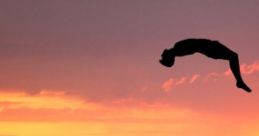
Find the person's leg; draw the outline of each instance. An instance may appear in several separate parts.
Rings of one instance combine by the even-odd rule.
[[[228,60],[230,65],[230,68],[236,80],[236,86],[239,88],[241,88],[248,92],[249,92],[253,91],[246,85],[241,76],[240,68],[239,63],[238,54],[228,48],[222,44],[216,41],[213,41],[212,43],[213,47],[210,51],[203,53],[205,54],[209,57],[216,59],[221,59]]]
[[[230,57],[229,58],[230,68],[236,80],[236,86],[239,88],[241,88],[248,92],[249,92],[253,91],[246,85],[241,76],[240,70],[239,61],[237,53],[233,53],[235,52],[231,53]]]

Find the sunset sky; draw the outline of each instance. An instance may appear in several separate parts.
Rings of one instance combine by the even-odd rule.
[[[0,136],[196,136],[259,136],[259,130],[259,45],[259,1],[255,0],[72,0],[46,0],[42,1],[28,0],[0,0],[0,7],[0,131]],[[167,68],[158,63],[163,49],[173,47],[173,43],[186,38],[206,38],[218,40],[239,54],[241,70],[244,79],[254,92],[249,93],[237,88],[227,61],[210,59],[200,54],[177,58],[174,67]]]

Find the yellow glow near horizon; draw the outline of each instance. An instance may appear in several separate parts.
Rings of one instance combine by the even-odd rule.
[[[1,109],[5,108],[12,109],[25,108],[36,109],[40,109],[44,108],[49,109],[81,109],[85,108],[90,109],[94,109],[98,107],[96,104],[91,103],[87,103],[83,100],[72,97],[70,97],[66,96],[64,92],[61,91],[53,92],[46,90],[42,90],[39,94],[33,95],[29,95],[23,92],[0,92],[0,102],[3,103],[7,103],[7,105],[2,104],[0,107]]]
[[[182,109],[161,103],[143,104],[136,104],[125,106],[107,105],[104,103],[96,103],[86,102],[79,98],[66,96],[66,94],[61,92],[52,93],[45,91],[35,95],[29,95],[25,93],[19,93],[15,92],[7,93],[0,93],[0,107],[3,107],[0,111],[0,136],[69,136],[73,135],[78,136],[158,136],[170,136],[174,135],[181,136],[188,136],[197,135],[202,136],[229,135],[242,136],[249,130],[249,134],[256,134],[256,129],[250,129],[250,126],[256,126],[256,122],[255,124],[244,125],[237,120],[234,122],[225,115],[213,115],[213,113],[205,113],[188,109]]]
[[[158,136],[173,136],[171,135],[180,136],[191,136],[195,135],[204,136],[211,135],[209,136],[227,135],[244,136],[242,135],[252,134],[248,136],[258,136],[255,134],[258,134],[257,129],[249,129],[249,126],[244,127],[230,126],[226,124],[215,124],[215,122],[195,122],[190,123],[180,122],[176,122],[172,121],[156,122],[157,121],[151,122],[133,122],[135,121],[113,122],[0,122],[0,135],[7,136],[55,136],[72,136],[70,135],[79,136]]]

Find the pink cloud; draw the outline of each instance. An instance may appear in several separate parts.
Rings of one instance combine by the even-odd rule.
[[[257,72],[259,72],[259,62],[257,61],[256,61],[251,64],[244,64],[240,65],[240,70],[242,74],[251,74]],[[224,75],[229,76],[231,76],[232,73],[230,69],[226,70],[226,72],[225,70]]]
[[[174,83],[174,79],[171,78],[167,80],[162,84],[162,89],[166,92],[170,91],[172,88],[175,82]]]
[[[205,75],[194,74],[190,76],[186,77],[181,77],[176,79],[172,78],[168,79],[169,80],[164,81],[161,87],[162,88],[164,92],[166,92],[170,91],[173,87],[177,86],[182,85],[185,83],[191,84],[195,82],[199,77],[202,81],[206,82],[211,81],[216,81],[216,80],[225,76],[230,77],[228,76],[232,76],[232,73],[230,69],[227,69],[223,74],[218,72],[211,72]],[[257,61],[256,61],[251,64],[243,64],[240,66],[240,70],[242,74],[251,74],[257,72],[259,72],[259,62]]]
[[[200,76],[199,74],[194,74],[189,81],[189,83],[192,83],[196,81]]]
[[[164,92],[168,92],[169,91],[175,86],[177,86],[183,84],[187,81],[188,78],[186,77],[182,77],[179,79],[175,79],[171,78],[167,80],[163,83],[161,87],[164,91]]]
[[[208,81],[211,80],[216,81],[217,79],[220,75],[221,74],[214,72],[210,72],[212,73],[208,73],[204,78],[204,81]]]
[[[255,72],[258,72],[259,70],[259,64],[256,60],[254,63],[249,65],[247,64],[242,64],[240,68],[242,73],[245,74],[251,74]]]
[[[177,81],[176,81],[175,85],[180,85],[186,82],[187,78],[188,77],[182,77]]]

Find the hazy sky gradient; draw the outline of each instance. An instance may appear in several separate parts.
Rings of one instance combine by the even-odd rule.
[[[190,109],[199,112],[220,113],[230,115],[234,113],[241,118],[259,113],[257,109],[259,105],[258,83],[259,61],[258,55],[259,47],[259,26],[258,9],[259,1],[255,0],[159,0],[77,0],[71,1],[65,0],[61,1],[57,0],[36,1],[32,0],[20,0],[14,1],[0,0],[0,59],[1,63],[0,72],[0,88],[2,93],[22,91],[31,95],[38,95],[42,90],[47,89],[54,93],[59,91],[66,92],[66,95],[78,96],[83,100],[110,105],[114,101],[122,101],[130,105],[132,101],[139,103],[162,103],[177,107]],[[176,59],[175,67],[168,69],[159,64],[160,55],[164,49],[172,47],[175,42],[187,38],[206,38],[218,40],[238,53],[240,58],[240,64],[243,64],[243,77],[255,92],[248,94],[242,90],[235,87],[235,82],[232,76],[225,74],[229,67],[227,61],[209,59],[199,54]],[[253,68],[253,72],[246,72]]]

